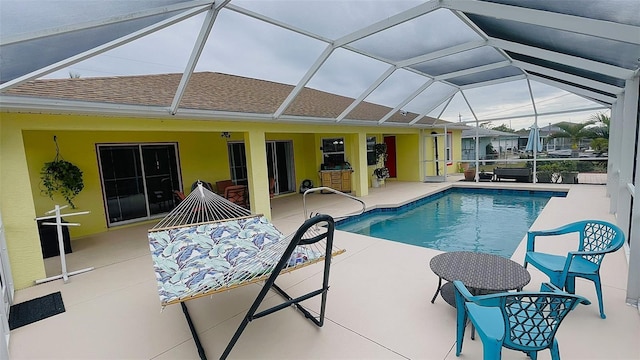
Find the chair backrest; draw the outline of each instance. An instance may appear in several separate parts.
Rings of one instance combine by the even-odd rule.
[[[619,249],[624,243],[624,233],[615,225],[604,221],[589,220],[576,223],[583,228],[580,232],[580,240],[579,251],[599,251],[599,254],[581,256],[585,259],[597,265],[601,263],[603,258],[606,253],[613,252]]]
[[[246,208],[248,204],[247,197],[247,185],[232,185],[234,186],[229,186],[225,188],[224,197],[228,200],[234,203],[242,206]]]
[[[546,293],[516,293],[507,293],[502,297],[500,305],[505,323],[506,334],[505,332],[504,346],[515,350],[528,351],[541,350],[549,347],[554,338],[560,324],[569,312],[576,307],[581,298],[572,294]]]
[[[222,180],[216,182],[216,192],[219,194],[224,194],[225,190],[227,187],[235,185],[233,181],[231,180]]]

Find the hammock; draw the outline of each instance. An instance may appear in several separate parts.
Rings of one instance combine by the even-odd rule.
[[[306,221],[295,234],[284,236],[264,215],[254,215],[248,210],[227,200],[200,185],[176,206],[171,212],[149,231],[148,235],[161,305],[181,304],[202,359],[206,358],[184,302],[193,299],[257,282],[266,281],[265,285],[222,356],[226,357],[249,321],[276,311],[293,304],[317,325],[322,327],[331,256],[341,254],[345,250],[333,249],[333,219],[327,215],[318,215]],[[323,288],[294,299],[276,285],[275,280],[279,274],[291,271],[326,259]],[[288,301],[275,307],[256,314],[258,306],[272,287]],[[316,318],[297,303],[321,293],[322,297],[320,317]]]

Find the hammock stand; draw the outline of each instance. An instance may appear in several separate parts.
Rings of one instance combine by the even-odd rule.
[[[185,303],[189,300],[261,281],[265,283],[222,354],[221,359],[226,359],[249,322],[293,305],[308,319],[319,327],[323,326],[325,313],[331,258],[345,251],[333,249],[334,220],[331,216],[322,214],[307,219],[294,234],[284,237],[263,215],[253,215],[247,210],[209,191],[200,185],[149,232],[149,238],[160,298],[162,306],[180,303],[201,359],[207,358]],[[324,260],[323,285],[318,289],[294,298],[288,294],[274,282],[280,275]],[[257,309],[272,288],[286,300],[282,303],[257,313]],[[298,303],[321,294],[319,316],[315,316]]]

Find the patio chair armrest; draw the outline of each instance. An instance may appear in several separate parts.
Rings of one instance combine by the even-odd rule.
[[[542,283],[540,288],[540,292],[544,292],[561,293],[565,293],[564,291],[552,283],[548,282],[543,282],[545,283]]]
[[[455,292],[456,298],[460,296],[461,298],[462,296],[463,301],[472,301],[477,297],[470,293],[466,287],[461,281],[457,280],[456,279],[453,283],[456,290]]]
[[[456,291],[456,306],[459,300],[461,305],[465,302],[472,302],[482,306],[492,307],[493,306],[499,306],[500,302],[500,297],[505,293],[498,293],[486,295],[472,295],[463,283],[456,279],[453,283],[455,287]]]
[[[609,249],[603,249],[605,250],[591,251],[572,251],[567,254],[572,257],[573,257],[589,255],[601,255],[610,252]]]
[[[531,230],[527,232],[527,252],[535,251],[535,238],[539,236],[552,236],[561,235],[569,233],[582,231],[581,229],[574,224],[568,224],[554,229],[542,230]]]
[[[459,280],[455,280],[454,282],[456,301],[456,306],[462,306],[466,302],[472,302],[484,306],[496,306],[499,304],[499,300],[495,300],[493,299],[497,297],[492,294],[493,295],[472,295],[463,283]]]
[[[601,251],[570,251],[567,255],[564,267],[562,273],[561,272],[560,284],[564,284],[566,281],[573,259],[577,257],[581,257],[585,255],[596,255],[602,253]]]

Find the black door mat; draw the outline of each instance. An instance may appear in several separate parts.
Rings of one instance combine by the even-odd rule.
[[[55,315],[65,312],[65,308],[60,291],[45,296],[41,297],[17,304],[11,305],[9,316],[9,324],[10,330],[12,330]]]

